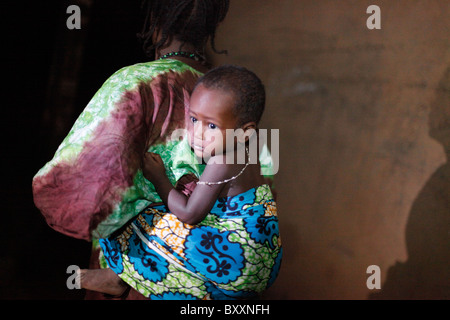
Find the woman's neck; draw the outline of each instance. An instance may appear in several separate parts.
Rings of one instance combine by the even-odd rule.
[[[195,53],[197,51],[193,45],[184,42],[184,44],[177,40],[172,40],[171,43],[155,53],[155,59],[158,59],[163,56],[169,53],[174,52],[182,51],[191,53]],[[180,56],[174,56],[170,58],[173,59],[178,60],[190,66],[200,72],[204,73],[208,71],[208,67],[204,65],[204,62]]]

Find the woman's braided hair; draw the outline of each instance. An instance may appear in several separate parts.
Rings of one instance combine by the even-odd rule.
[[[225,53],[225,50],[218,51],[215,46],[215,34],[218,24],[223,21],[227,13],[229,6],[229,0],[143,0],[142,7],[146,16],[142,31],[138,34],[138,38],[142,41],[143,48],[146,54],[151,57],[155,51],[162,49],[167,42],[172,36],[183,44],[186,43],[192,44],[196,49],[196,53],[203,56],[208,39],[210,39],[212,50],[217,53]],[[158,30],[162,37],[157,43],[153,43],[152,38],[153,33]]]

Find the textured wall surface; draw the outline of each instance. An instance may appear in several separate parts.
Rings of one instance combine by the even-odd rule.
[[[418,0],[386,1],[294,1],[242,0],[232,1],[229,15],[217,34],[217,48],[229,50],[228,56],[215,55],[215,64],[230,63],[243,65],[255,71],[265,83],[267,92],[267,107],[262,127],[280,130],[280,169],[276,177],[279,211],[285,254],[279,278],[265,297],[273,299],[373,299],[450,298],[449,256],[450,252],[449,154],[450,21],[450,3],[445,0],[423,1]],[[369,30],[366,26],[367,6],[377,4],[381,10],[381,29]],[[368,290],[366,268],[375,264],[381,269],[381,289]]]

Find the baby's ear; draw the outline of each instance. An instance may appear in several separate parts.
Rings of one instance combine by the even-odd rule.
[[[238,138],[238,142],[240,143],[244,143],[248,141],[256,132],[256,130],[257,126],[255,122],[251,121],[244,124],[241,128],[242,129],[244,134],[239,136]]]

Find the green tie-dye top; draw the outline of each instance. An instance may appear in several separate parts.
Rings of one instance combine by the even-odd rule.
[[[150,204],[161,201],[152,184],[144,178],[140,167],[143,154],[147,151],[159,153],[165,164],[167,175],[173,184],[186,174],[192,173],[199,177],[203,168],[198,163],[186,140],[179,138],[178,129],[184,128],[187,114],[189,96],[197,80],[202,74],[180,61],[169,59],[137,64],[120,69],[109,78],[98,91],[75,122],[72,128],[57,150],[53,158],[33,177],[33,194],[35,203],[46,219],[49,225],[58,231],[70,236],[87,240],[109,236]],[[270,162],[262,160],[266,167],[270,169]],[[270,157],[266,151],[264,158]]]

